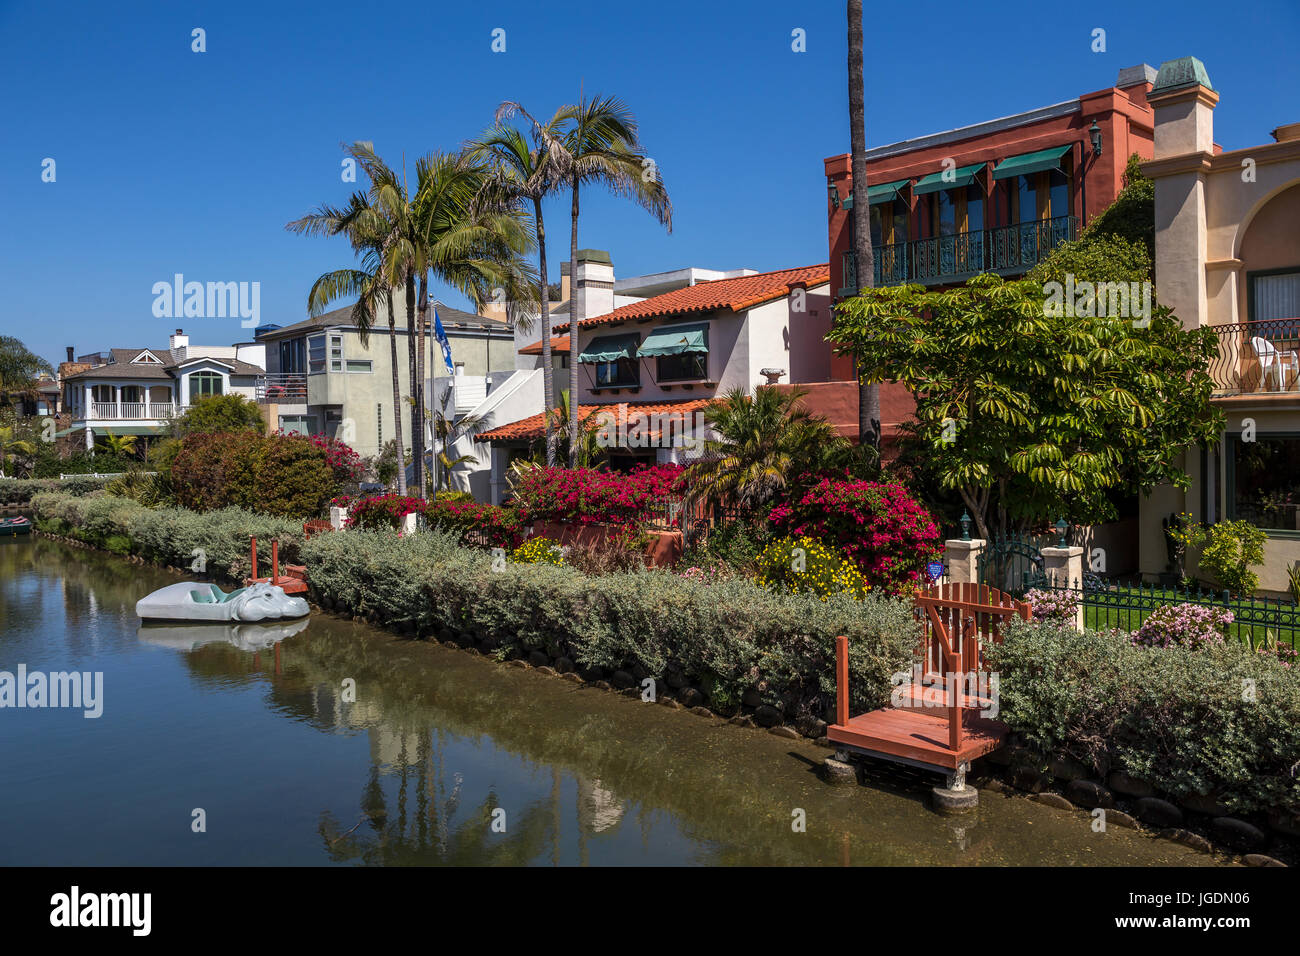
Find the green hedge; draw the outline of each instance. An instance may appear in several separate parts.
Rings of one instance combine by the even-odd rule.
[[[302,522],[228,508],[201,514],[177,508],[150,509],[131,499],[117,498],[99,492],[80,497],[59,493],[40,493],[32,499],[38,529],[69,536],[118,553],[129,553],[170,566],[191,567],[197,556],[205,558],[206,574],[237,580],[249,575],[249,538],[254,534],[259,538],[259,561],[262,573],[268,573],[272,538],[279,538],[281,564],[299,560],[303,539]]]
[[[0,505],[28,505],[35,494],[43,492],[63,492],[74,495],[82,495],[102,488],[111,479],[87,477],[62,479],[54,478],[14,479],[0,479]]]
[[[862,710],[887,704],[892,674],[909,668],[916,632],[909,603],[877,596],[858,602],[840,596],[824,601],[808,595],[776,595],[740,578],[706,585],[665,571],[645,570],[589,577],[570,567],[538,564],[493,563],[491,555],[458,547],[454,536],[432,532],[404,538],[380,531],[319,535],[305,544],[303,552],[313,593],[339,607],[399,627],[426,632],[467,633],[496,645],[501,655],[539,649],[585,666],[666,680],[673,672],[703,691],[710,705],[724,713],[737,709],[746,690],[756,690],[763,701],[782,708],[787,717],[825,717],[834,704],[834,637],[843,633],[850,637],[853,706]]]
[[[992,655],[993,667],[1000,675],[1000,718],[1044,753],[1064,752],[1102,773],[1118,769],[1176,797],[1214,793],[1226,807],[1244,812],[1275,807],[1300,811],[1300,674],[1272,657],[1233,645],[1196,650],[1135,647],[1125,635],[1015,622]]]

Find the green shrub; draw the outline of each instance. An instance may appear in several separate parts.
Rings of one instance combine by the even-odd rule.
[[[233,432],[198,433],[185,436],[168,475],[179,505],[201,512],[224,507],[237,507],[285,517],[309,518],[321,515],[328,501],[341,491],[324,450],[302,435],[264,435],[252,430]]]
[[[491,555],[457,547],[455,535],[430,532],[403,538],[389,531],[318,535],[303,545],[312,590],[344,610],[427,632],[466,632],[487,637],[505,653],[541,649],[579,663],[661,680],[676,672],[705,690],[719,710],[732,705],[748,690],[755,689],[766,702],[783,707],[788,716],[826,716],[834,701],[834,639],[839,633],[850,637],[851,698],[856,709],[876,708],[889,702],[890,675],[908,669],[917,635],[909,603],[874,595],[857,602],[839,594],[823,600],[810,595],[777,594],[741,578],[704,583],[662,571],[643,570],[589,577],[567,566],[512,564],[494,572]]]
[[[1267,538],[1264,531],[1246,521],[1236,520],[1214,524],[1208,528],[1206,544],[1200,556],[1199,568],[1213,576],[1220,586],[1241,597],[1250,597],[1258,587],[1258,575],[1249,568],[1253,565],[1262,565],[1264,561],[1263,546]]]
[[[79,495],[103,488],[110,479],[87,477],[70,478],[61,480],[56,478],[14,479],[0,479],[0,505],[28,505],[36,494],[43,492],[64,492],[75,495]]]
[[[857,564],[837,549],[809,537],[786,536],[772,542],[763,551],[758,560],[759,581],[767,588],[795,593],[809,593],[822,598],[841,593],[856,597],[863,595],[867,588]]]
[[[1046,753],[1062,751],[1103,773],[1111,768],[1148,781],[1173,797],[1212,792],[1233,811],[1246,812],[1272,807],[1300,810],[1300,780],[1293,771],[1300,758],[1300,680],[1276,655],[1256,654],[1233,644],[1195,649],[1134,646],[1127,635],[1110,632],[1079,632],[1045,623],[1012,622],[1001,645],[992,648],[992,668],[1000,674],[1000,718]]]

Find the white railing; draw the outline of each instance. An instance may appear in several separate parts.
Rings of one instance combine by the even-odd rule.
[[[115,419],[119,418],[118,407],[115,403],[107,403],[93,402],[91,406],[92,414],[92,418],[103,419]]]
[[[166,418],[172,416],[174,405],[170,402],[162,403],[150,403],[149,410],[149,417],[156,419]]]
[[[146,404],[142,402],[124,402],[120,404],[120,417],[124,419],[141,419],[145,417]]]
[[[126,473],[88,473],[66,474],[60,473],[60,480],[65,480],[79,478],[96,478],[94,479],[119,477]],[[147,472],[140,472],[140,474],[147,475],[156,475],[156,472],[149,471]]]
[[[169,402],[144,402],[114,403],[92,402],[89,418],[100,420],[141,420],[164,419],[174,414],[183,414],[190,407]]]

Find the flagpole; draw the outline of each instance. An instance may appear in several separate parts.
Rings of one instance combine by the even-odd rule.
[[[432,434],[430,442],[433,452],[431,468],[433,476],[434,492],[434,501],[437,502],[437,494],[440,487],[439,472],[438,431],[438,417],[441,411],[441,403],[439,399],[437,388],[437,360],[430,356],[429,361],[431,380],[430,388],[432,411],[431,409]],[[435,332],[437,320],[436,310],[433,304],[433,296],[430,292],[429,311],[434,314],[435,325],[431,332]],[[436,344],[437,340],[436,333],[429,336],[431,344]],[[440,353],[442,347],[437,345]]]

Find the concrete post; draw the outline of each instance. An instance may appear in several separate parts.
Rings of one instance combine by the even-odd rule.
[[[1066,547],[1050,547],[1041,549],[1044,565],[1044,572],[1050,586],[1054,587],[1081,590],[1083,582],[1083,546],[1068,546]],[[1082,602],[1080,602],[1075,615],[1075,629],[1082,631],[1084,626],[1084,615]]]
[[[330,521],[331,527],[335,530],[342,530],[344,527],[349,516],[349,508],[345,507],[338,507],[330,506]]]
[[[947,583],[979,583],[979,561],[987,543],[985,539],[974,538],[969,540],[953,539],[945,540],[945,558],[947,566]]]

